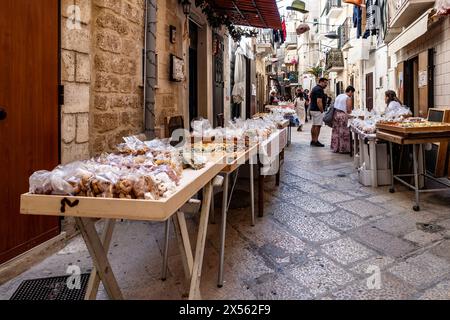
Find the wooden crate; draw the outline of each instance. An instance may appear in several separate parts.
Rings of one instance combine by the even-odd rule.
[[[101,218],[152,221],[165,221],[187,202],[225,167],[225,163],[223,157],[219,156],[212,161],[208,162],[204,169],[198,170],[187,169],[183,171],[183,176],[180,182],[178,191],[168,198],[153,201],[149,200],[125,199],[99,198],[71,196],[39,195],[26,193],[21,196],[21,213],[31,215],[65,216],[69,216],[85,218]],[[78,204],[75,207],[65,206],[65,212],[61,212],[62,200],[68,200],[72,203],[78,200]]]

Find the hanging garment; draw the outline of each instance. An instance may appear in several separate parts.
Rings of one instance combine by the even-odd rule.
[[[233,103],[239,104],[243,102],[246,92],[246,65],[245,54],[244,50],[240,47],[238,47],[235,54],[236,56],[235,63],[234,82],[235,84],[232,91]]]
[[[283,30],[279,30],[278,33],[279,31],[280,42],[282,45],[285,41],[285,39],[284,35]]]
[[[283,38],[284,40],[282,41],[285,41],[287,37],[287,31],[286,22],[283,18],[282,25]]]
[[[279,33],[278,30],[273,30],[273,35],[274,41],[275,43],[279,43],[280,41]]]
[[[381,15],[380,8],[377,4],[376,0],[367,0],[366,3],[367,10],[366,11],[366,29],[363,38],[366,38],[372,35],[374,35],[378,34],[378,33],[381,28]]]
[[[354,28],[357,28],[357,38],[360,38],[362,33],[362,10],[360,7],[355,5],[353,11],[353,24]]]

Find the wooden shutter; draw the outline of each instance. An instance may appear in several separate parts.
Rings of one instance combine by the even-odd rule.
[[[399,97],[400,101],[404,102],[404,83],[405,79],[404,74],[404,67],[405,63],[403,62],[400,63],[399,62],[396,68],[396,84],[398,99]]]
[[[422,117],[426,117],[428,113],[428,96],[429,92],[428,79],[428,49],[419,54],[418,63],[418,92],[419,96],[418,103],[418,108],[419,112],[418,116]]]

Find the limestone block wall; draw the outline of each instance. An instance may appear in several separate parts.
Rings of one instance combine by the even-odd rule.
[[[170,81],[170,58],[171,54],[183,59],[185,62],[185,74],[188,75],[188,65],[187,42],[184,38],[185,30],[185,18],[178,0],[157,0],[157,7],[156,41],[157,67],[157,83],[155,95],[155,132],[157,136],[162,137],[164,133],[163,127],[165,118],[177,115],[182,115],[186,118],[188,106],[188,93],[187,80],[182,82],[174,82]],[[176,42],[172,44],[169,38],[170,32],[170,26],[176,27]]]
[[[62,144],[62,163],[87,158],[105,151],[111,151],[124,135],[143,133],[143,64],[142,57],[144,46],[144,22],[145,0],[61,0],[61,80],[64,87],[65,103],[62,107],[61,122]]]
[[[97,154],[106,151],[112,150],[117,143],[121,142],[122,137],[133,134],[143,133],[143,64],[142,57],[144,46],[144,22],[145,0],[92,0],[92,70],[90,126],[90,148],[91,154]]]
[[[87,158],[89,155],[89,121],[90,99],[91,67],[90,62],[91,54],[91,9],[90,11],[91,0],[63,0],[61,6],[61,81],[65,89],[65,103],[62,107],[61,118],[61,150],[62,164],[75,160]]]

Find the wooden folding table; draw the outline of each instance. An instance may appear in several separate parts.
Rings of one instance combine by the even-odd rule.
[[[279,187],[281,170],[281,165],[284,160],[284,151],[287,144],[287,128],[284,128],[273,133],[267,140],[262,142],[259,144],[258,161],[258,170],[259,168],[258,177],[258,216],[263,218],[264,212],[264,179],[273,164],[274,162],[277,166],[276,179],[276,185]]]
[[[423,154],[424,150],[423,145],[428,143],[439,142],[450,142],[450,125],[446,126],[432,127],[408,128],[404,128],[386,124],[377,124],[377,138],[388,141],[390,146],[390,156],[392,175],[390,193],[395,192],[394,185],[395,179],[415,191],[415,204],[413,210],[420,211],[420,193],[429,192],[436,192],[449,190],[450,186],[435,178],[427,174],[426,171]],[[394,175],[393,168],[394,168],[393,159],[393,143],[401,145],[413,145],[413,174],[400,174]],[[426,189],[421,189],[420,178],[433,180],[438,183],[444,185],[444,188]],[[409,177],[414,177],[414,185],[413,185],[404,180]]]
[[[92,258],[94,267],[91,274],[85,299],[95,299],[100,281],[102,282],[108,295],[112,299],[124,299],[108,259],[108,253],[115,222],[118,219],[149,221],[166,221],[173,217],[177,221],[180,249],[186,277],[190,285],[189,294],[189,299],[200,299],[200,282],[212,192],[212,181],[225,166],[222,156],[208,162],[204,169],[195,171],[190,169],[184,170],[178,191],[168,198],[156,201],[103,198],[98,198],[25,194],[21,195],[21,213],[31,215],[74,216]],[[203,188],[203,201],[194,257],[190,244],[184,214],[178,210]],[[98,218],[106,219],[105,227],[100,237],[95,228],[95,223]]]
[[[250,174],[249,181],[249,187],[251,203],[251,225],[255,226],[255,213],[254,190],[254,174],[253,165],[257,163],[257,153],[259,144],[255,144],[244,151],[238,153],[235,158],[228,162],[228,165],[220,172],[224,174],[224,177],[222,203],[221,229],[220,236],[220,255],[218,281],[218,287],[223,287],[224,258],[226,231],[226,223],[228,210],[231,198],[232,197],[240,166],[249,161]],[[228,194],[230,174],[235,172],[235,177],[230,195]]]

